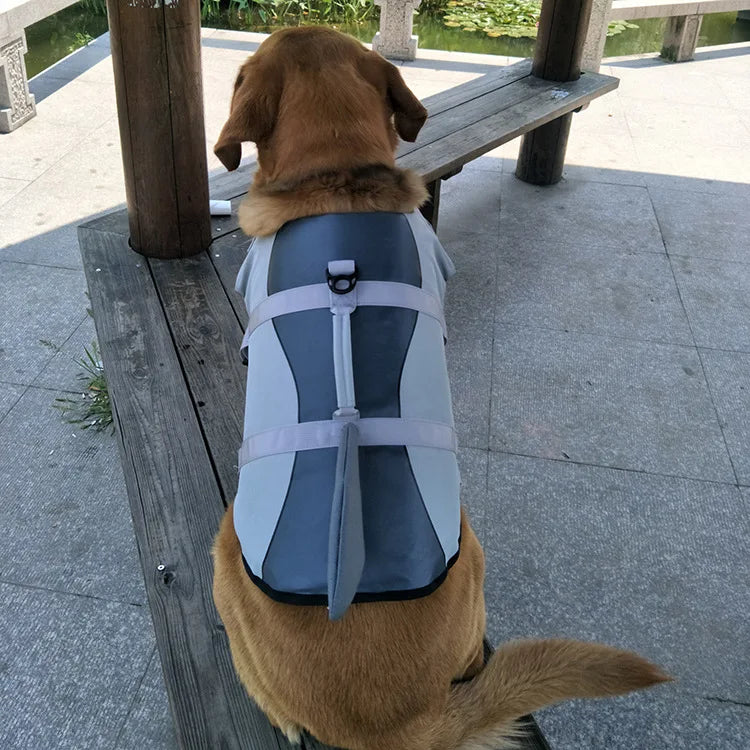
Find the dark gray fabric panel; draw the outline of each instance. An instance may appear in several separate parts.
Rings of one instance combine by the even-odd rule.
[[[331,504],[334,492],[335,472],[338,452],[336,448],[323,449],[298,452],[286,500],[263,565],[263,579],[269,586],[280,591],[293,591],[302,594],[327,594],[327,567]]]
[[[362,593],[416,588],[428,585],[445,570],[444,554],[425,508],[410,465],[406,448],[402,446],[360,447],[360,476],[362,485],[366,562],[359,588]]]
[[[269,265],[268,294],[299,286],[325,282],[328,261],[353,259],[357,265],[360,280],[377,280],[398,282],[421,286],[421,273],[417,248],[409,223],[403,214],[378,212],[372,213],[332,214],[303,218],[287,223],[277,232]]]

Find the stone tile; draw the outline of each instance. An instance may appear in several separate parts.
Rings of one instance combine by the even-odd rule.
[[[137,691],[133,705],[113,750],[177,750],[178,746],[169,707],[158,653],[154,651],[143,679]]]
[[[0,424],[23,394],[27,386],[16,385],[7,383],[0,383]]]
[[[24,223],[12,215],[4,226],[0,226],[0,237],[12,235],[18,239],[4,241],[0,238],[0,265],[4,261],[14,261],[25,264],[34,264],[38,266],[50,266],[55,268],[75,271],[81,269],[82,265],[77,233],[77,222],[33,235],[35,220],[45,224],[45,215],[43,211],[37,211],[38,217],[27,217],[32,220],[32,224]],[[38,207],[32,200],[24,209],[31,212]]]
[[[8,217],[0,228],[0,258],[71,267],[80,267],[80,259],[77,240],[77,226],[95,215],[112,210],[125,201],[124,181],[116,119],[112,119],[88,135],[84,141],[61,157],[59,161],[3,207]]]
[[[688,192],[664,189],[652,191],[652,199],[667,250],[670,255],[682,255],[750,263],[750,216],[747,211],[750,189],[748,185],[748,197]]]
[[[660,60],[659,64],[642,69],[637,72],[621,68],[614,73],[621,78],[617,93],[625,99],[643,100],[640,105],[649,108],[655,101],[658,105],[668,103],[675,114],[679,110],[689,114],[693,112],[694,107],[729,107],[730,103],[713,73],[703,65],[698,63],[679,69],[679,75],[675,75],[674,65]]]
[[[3,637],[0,641],[0,696],[4,719],[0,724],[0,746],[14,750],[112,748],[153,648],[153,634],[147,609],[143,607],[9,585],[0,583],[1,610],[4,616]]]
[[[85,357],[85,348],[92,352],[92,343],[96,338],[96,333],[93,318],[87,314],[84,320],[70,337],[61,345],[33,382],[36,387],[72,392],[78,394],[82,391],[83,383],[81,376],[85,372],[79,361]]]
[[[651,188],[692,191],[736,195],[750,199],[750,186],[748,182],[748,171],[746,167],[747,147],[707,144],[697,145],[692,143],[689,138],[676,139],[667,144],[647,138],[634,138],[634,143],[646,184]],[[722,143],[732,142],[722,138]]]
[[[739,110],[745,111],[750,110],[750,101],[741,83],[739,83],[737,77],[726,75],[713,75],[714,80],[722,92],[727,101],[729,106]],[[750,67],[747,68],[746,75],[750,72]]]
[[[485,530],[485,516],[487,501],[487,476],[489,455],[487,451],[470,448],[459,448],[458,458],[461,475],[461,502],[468,514],[472,527],[480,540],[483,541]]]
[[[467,171],[459,174],[442,183],[438,228],[439,236],[449,242],[458,236],[478,232],[496,234],[499,225],[500,213],[501,177],[493,171]]]
[[[579,701],[566,703],[535,714],[545,735],[553,748],[575,748],[579,750],[594,750],[600,748],[611,750],[633,750],[638,747],[654,750],[745,750],[750,744],[750,731],[746,707],[720,703],[702,696],[688,695],[676,685],[667,685],[649,691],[604,701]]]
[[[744,647],[750,635],[750,591],[746,585],[750,564],[750,523],[737,487],[491,453],[486,537],[488,629],[495,644],[515,637],[569,637],[603,642],[639,652],[679,679],[679,688],[692,694],[710,695],[741,702],[750,700],[750,683],[745,679],[750,665],[750,652]],[[652,746],[631,742],[628,748]]]
[[[85,282],[82,272],[67,269],[42,267],[0,260],[0,317],[3,321],[3,334],[0,346],[0,380],[20,384],[29,384],[55,353],[43,341],[58,345],[62,344],[80,324],[85,314],[86,299],[84,294]]]
[[[448,314],[449,338],[446,349],[453,404],[454,419],[460,446],[487,449],[489,438],[491,385],[493,364],[492,320],[488,319],[471,322],[465,319],[454,319]]]
[[[25,188],[29,184],[28,180],[4,178],[5,177],[0,177],[0,206],[9,201],[14,196]]]
[[[736,473],[740,483],[750,485],[750,354],[705,349],[700,352],[709,385]]]
[[[89,81],[77,79],[67,82],[53,91],[47,86],[47,94],[37,105],[37,116],[58,124],[58,125],[79,127],[89,131],[97,127],[117,115],[114,86],[111,74],[111,62],[108,61],[110,69],[109,79],[102,81]],[[50,82],[56,80],[51,78]]]
[[[450,338],[454,338],[451,330],[454,325],[460,326],[458,335],[464,336],[471,335],[471,328],[479,319],[490,320],[494,317],[499,244],[496,233],[472,233],[464,231],[458,231],[453,227],[443,227],[439,225],[438,232],[441,243],[453,261],[456,271],[453,277],[448,281],[446,296],[446,313],[448,320]]]
[[[37,116],[28,121],[20,128],[3,136],[0,142],[0,177],[30,181],[35,179],[66,154],[73,146],[81,141],[89,130],[84,127],[61,127],[60,123]]]
[[[6,530],[6,538],[0,548],[0,577],[7,582],[139,604],[146,600],[132,529],[129,508],[115,437],[109,433],[97,433],[69,424],[53,406],[56,397],[67,395],[59,392],[29,388],[0,425],[0,493],[5,499],[0,508],[0,526]]]
[[[508,244],[522,239],[543,246],[562,242],[588,247],[615,250],[632,253],[664,253],[664,247],[648,193],[645,188],[570,180],[547,187],[529,185],[510,175],[502,175],[502,205],[500,231]]]
[[[739,148],[750,146],[750,136],[744,128],[737,111],[727,106],[722,107],[705,105],[676,106],[673,102],[658,100],[646,102],[642,99],[634,99],[623,96],[622,98],[626,111],[626,115],[632,136],[637,139],[646,139],[669,149],[675,143],[688,143],[693,149],[716,144],[716,134],[721,133],[722,142],[730,143]]]
[[[492,449],[525,455],[728,482],[735,480],[697,352],[693,348],[580,334],[534,330],[496,324],[490,443]]]
[[[676,288],[669,260],[662,255],[624,253],[583,246],[564,238],[553,246],[542,246],[532,239],[520,238],[508,239],[501,232],[498,275],[497,322],[518,325],[691,345],[692,337]]]
[[[750,266],[744,264],[678,256],[671,259],[677,282],[691,326],[696,344],[703,347],[750,351]]]
[[[592,139],[584,135],[570,137],[563,174],[564,179],[637,186],[646,186],[646,180],[640,169],[640,163],[631,138],[621,137]]]
[[[491,387],[493,322],[495,304],[497,239],[489,234],[458,233],[451,239],[444,239],[440,229],[441,241],[456,265],[456,274],[448,283],[446,305],[446,317],[448,328],[448,340],[446,348],[453,401],[454,415],[461,445],[486,448],[488,443],[489,417],[489,406]]]

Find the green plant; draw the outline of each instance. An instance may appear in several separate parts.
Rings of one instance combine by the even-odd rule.
[[[629,29],[635,29],[639,28],[637,24],[634,24],[624,20],[615,20],[610,22],[609,22],[606,35],[608,37],[613,37]]]
[[[114,432],[112,409],[107,383],[97,343],[93,341],[90,348],[84,346],[84,355],[75,360],[82,370],[78,377],[85,384],[81,398],[62,397],[55,399],[54,407],[61,411],[63,417],[67,422],[77,425],[82,429],[94,428],[97,432],[108,428]]]
[[[535,37],[542,3],[532,0],[449,0],[443,19],[445,26],[460,28],[465,31],[480,31],[490,36]]]
[[[468,32],[480,31],[491,37],[505,36],[535,38],[541,10],[541,0],[449,0],[443,11],[443,23],[449,27],[459,28]],[[614,36],[628,29],[637,28],[635,24],[618,20],[608,24],[607,36]]]
[[[81,47],[85,46],[93,41],[93,37],[89,33],[85,32],[75,32],[74,38],[72,43],[68,47],[68,52],[73,52]]]

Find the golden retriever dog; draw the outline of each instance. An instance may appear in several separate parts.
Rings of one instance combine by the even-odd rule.
[[[439,750],[493,748],[512,745],[515,720],[540,708],[570,698],[613,696],[669,680],[661,670],[633,653],[601,645],[560,639],[517,641],[501,646],[484,666],[485,607],[483,593],[484,557],[466,514],[462,512],[460,555],[434,593],[413,600],[354,603],[341,620],[330,622],[325,606],[301,606],[276,602],[255,585],[246,572],[230,508],[223,520],[213,550],[215,565],[214,598],[228,635],[234,665],[248,693],[291,741],[298,741],[304,729],[327,744],[354,750]],[[414,211],[426,199],[425,189],[418,175],[396,168],[394,157],[398,138],[414,141],[428,113],[404,83],[397,68],[350,37],[325,28],[305,27],[276,32],[244,63],[236,80],[230,113],[214,151],[229,170],[239,166],[243,141],[257,144],[259,166],[241,210],[241,226],[249,235],[268,236],[293,219],[329,213]]]

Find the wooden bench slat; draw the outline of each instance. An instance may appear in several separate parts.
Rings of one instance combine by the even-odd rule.
[[[425,98],[422,103],[428,111],[429,117],[433,117],[452,108],[462,105],[475,98],[496,90],[501,89],[531,74],[532,61],[527,58],[516,63],[502,67],[471,80]]]
[[[518,104],[455,132],[436,142],[411,152],[399,159],[399,166],[411,168],[423,176],[427,183],[437,179],[469,161],[504,143],[532,130],[573,110],[594,98],[615,89],[618,84],[618,79],[588,72],[576,81],[555,84],[553,88],[544,88]],[[556,96],[555,91],[566,91],[568,96],[561,98]]]
[[[397,160],[402,159],[408,154],[428,145],[500,111],[512,108],[542,91],[554,89],[559,84],[527,75],[499,88],[493,89],[469,100],[459,106],[447,110],[430,117],[422,128],[416,141],[412,143],[401,142],[397,155]]]
[[[164,313],[202,431],[226,505],[232,500],[237,487],[237,455],[234,447],[242,443],[244,399],[244,384],[247,372],[240,359],[239,350],[243,334],[241,325],[207,254],[203,253],[188,259],[178,260],[148,260],[150,265]]]
[[[247,697],[234,672],[225,635],[211,598],[212,565],[209,552],[224,506],[146,260],[132,252],[122,235],[80,228],[79,240],[88,281],[100,347],[109,385],[136,538],[179,745],[194,750],[270,750],[288,750],[289,744],[272,728],[258,708]]]

